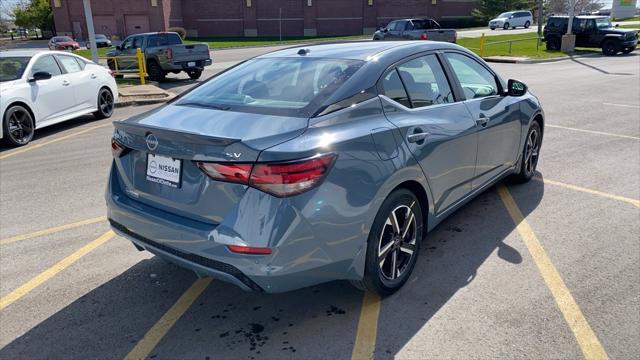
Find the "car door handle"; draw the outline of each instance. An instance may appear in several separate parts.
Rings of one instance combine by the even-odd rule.
[[[427,132],[415,132],[417,133],[413,133],[407,136],[407,141],[410,143],[416,143],[422,141],[427,138],[430,134]]]
[[[476,124],[483,127],[486,127],[490,119],[491,118],[485,117],[481,117],[476,120]]]
[[[90,76],[91,79],[96,79],[97,77],[93,72]]]
[[[70,85],[70,82],[66,80],[63,80],[62,84],[63,86],[67,86]]]

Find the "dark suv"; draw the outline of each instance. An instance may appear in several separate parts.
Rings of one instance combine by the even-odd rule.
[[[572,32],[576,37],[575,46],[580,47],[594,47],[601,48],[604,55],[612,56],[620,52],[627,54],[635,50],[638,40],[638,36],[637,32],[632,30],[620,29],[613,27],[608,17],[604,16],[575,16],[573,21]],[[549,17],[543,33],[547,50],[560,50],[562,36],[567,33],[568,16],[552,16]]]

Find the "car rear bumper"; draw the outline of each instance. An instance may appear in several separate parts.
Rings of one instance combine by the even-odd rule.
[[[212,64],[212,59],[206,59],[204,60],[189,61],[177,62],[173,62],[167,65],[169,67],[164,70],[184,70],[197,69],[201,69]],[[195,63],[191,66],[190,63]]]
[[[234,284],[245,290],[272,293],[284,292],[333,280],[346,279],[360,279],[361,273],[353,268],[354,259],[359,252],[362,243],[360,239],[349,236],[349,242],[332,243],[335,231],[346,232],[323,220],[320,228],[313,228],[314,221],[304,217],[304,212],[290,201],[269,197],[252,195],[245,205],[252,210],[235,210],[227,217],[230,221],[217,224],[200,221],[165,211],[136,200],[122,190],[123,185],[116,172],[112,167],[106,194],[109,221],[115,232],[131,241],[139,248],[145,249],[164,259],[195,272],[200,276],[208,276]],[[241,243],[257,246],[255,239],[266,240],[273,252],[269,255],[252,255],[232,253],[226,245]],[[259,208],[273,209],[275,218],[267,214],[254,213]],[[243,220],[238,218],[238,213],[252,213],[251,219]],[[320,202],[309,192],[304,202]],[[319,238],[313,234],[327,234],[327,239]],[[273,222],[274,228],[269,228]]]

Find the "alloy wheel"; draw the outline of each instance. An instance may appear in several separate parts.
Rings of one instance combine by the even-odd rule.
[[[113,97],[110,91],[104,90],[100,92],[99,99],[99,107],[101,112],[106,116],[110,116],[113,110],[114,104]]]
[[[402,205],[395,208],[389,215],[382,229],[379,240],[378,247],[378,263],[380,272],[386,280],[395,280],[401,277],[410,265],[416,249],[417,233],[417,225],[415,215],[409,206]]]
[[[28,143],[32,139],[34,131],[34,127],[32,119],[29,113],[24,110],[20,109],[14,109],[8,116],[8,121],[7,126],[9,135],[14,142],[21,145]]]
[[[528,176],[532,175],[536,168],[539,156],[540,140],[538,132],[536,128],[532,129],[527,138],[525,153],[525,159],[524,163],[526,175]]]

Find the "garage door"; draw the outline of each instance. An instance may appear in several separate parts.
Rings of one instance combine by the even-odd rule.
[[[127,36],[133,34],[148,32],[149,30],[149,21],[148,16],[142,15],[125,15],[125,31]]]

